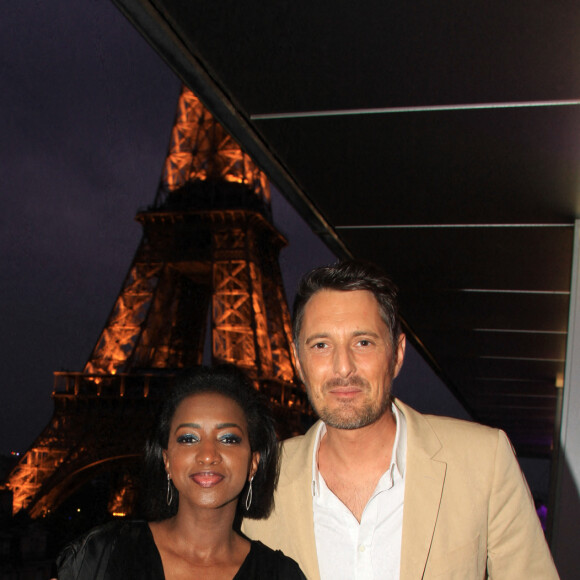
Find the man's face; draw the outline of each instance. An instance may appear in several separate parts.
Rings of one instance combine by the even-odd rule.
[[[349,291],[319,290],[305,305],[301,330],[297,346],[298,371],[306,385],[311,404],[321,419],[329,426],[341,429],[357,429],[375,422],[382,416],[389,405],[392,380],[398,374],[403,362],[406,339],[402,333],[394,350],[392,345],[388,328],[380,315],[378,302],[370,291],[363,290]]]

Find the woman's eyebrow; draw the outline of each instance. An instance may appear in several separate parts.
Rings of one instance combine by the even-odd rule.
[[[181,428],[186,427],[200,429],[201,427],[201,425],[194,423],[182,423],[176,427],[175,432],[179,430]]]
[[[215,425],[217,426],[215,427],[219,429],[226,428],[230,428],[235,427],[241,430],[242,430],[242,427],[236,423],[223,423]]]
[[[217,429],[230,428],[235,427],[241,430],[243,429],[239,424],[232,422],[228,422],[224,423],[220,423],[215,426]],[[196,423],[182,423],[176,427],[175,432],[176,432],[181,428],[185,428],[189,427],[190,428],[201,429],[201,425]]]

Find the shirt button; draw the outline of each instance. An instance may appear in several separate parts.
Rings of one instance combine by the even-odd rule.
[[[360,545],[358,549],[361,553],[365,551],[365,545]]]

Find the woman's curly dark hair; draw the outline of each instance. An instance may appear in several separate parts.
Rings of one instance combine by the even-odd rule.
[[[273,497],[279,474],[279,454],[274,420],[266,397],[255,388],[252,382],[242,370],[232,365],[222,365],[211,368],[199,367],[180,375],[161,407],[152,437],[147,442],[144,460],[144,493],[141,510],[147,520],[161,520],[173,516],[177,512],[179,500],[177,490],[172,483],[173,500],[168,507],[166,499],[167,489],[167,478],[162,454],[168,445],[171,422],[178,407],[185,398],[202,393],[216,393],[234,400],[243,411],[248,425],[249,440],[251,451],[260,453],[259,465],[252,482],[253,496],[249,510],[245,510],[245,500],[248,490],[249,483],[244,486],[238,502],[235,525],[239,527],[242,518],[262,519],[268,516],[273,506]]]

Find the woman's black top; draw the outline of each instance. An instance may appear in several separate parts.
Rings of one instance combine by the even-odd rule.
[[[129,579],[150,580],[165,580],[164,572],[160,555],[147,522],[143,521],[110,522],[112,523],[97,527],[69,545],[62,551],[57,560],[58,580],[125,580]],[[249,553],[233,580],[275,579],[280,580],[306,580],[296,562],[279,551],[275,551],[256,541],[252,541]]]

